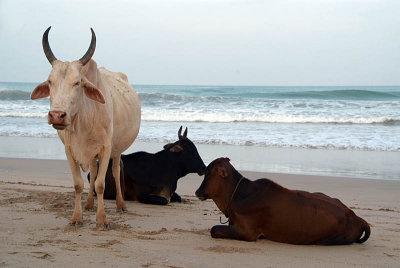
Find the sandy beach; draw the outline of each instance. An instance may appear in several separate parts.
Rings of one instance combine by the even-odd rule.
[[[168,267],[173,268],[212,267],[396,267],[400,268],[400,80],[399,19],[400,1],[320,1],[240,1],[236,0],[156,1],[54,1],[0,0],[0,161],[0,267]],[[150,166],[140,165],[134,173],[158,171],[151,174],[152,179],[162,179],[159,172],[172,177],[202,165],[199,156],[207,167],[216,158],[227,157],[235,169],[250,180],[267,178],[289,189],[323,193],[342,202],[370,225],[370,231],[363,225],[365,243],[338,246],[292,245],[260,239],[255,242],[211,238],[211,228],[228,220],[212,200],[200,201],[195,194],[205,176],[190,174],[178,180],[176,192],[183,201],[162,206],[125,201],[127,212],[122,205],[118,188],[119,212],[115,200],[105,200],[90,210],[84,210],[89,190],[87,174],[82,172],[84,187],[82,195],[83,221],[76,198],[70,163],[76,180],[78,165],[85,170],[94,165],[93,159],[107,159],[138,152],[156,153],[162,151],[155,159],[141,153],[137,155]],[[304,198],[307,194],[298,191],[282,197],[268,191],[252,196],[242,202],[253,189],[262,189],[263,184],[251,183],[237,175],[238,180],[231,193],[226,214],[233,217],[249,207],[256,223],[268,218],[271,228],[258,227],[232,218],[238,230],[243,227],[274,240],[325,243],[318,234],[336,242],[353,229],[349,217],[335,218],[344,208],[328,207],[322,194],[313,202]],[[204,194],[216,198],[215,192],[224,192],[220,184],[215,188]],[[258,213],[259,204],[269,206],[264,213]],[[168,187],[163,187],[158,194],[168,193]],[[80,195],[81,185],[76,181],[75,186]],[[137,191],[136,196],[143,201],[143,194]],[[315,216],[326,221],[314,223]],[[212,229],[214,235],[225,227]],[[259,197],[266,199],[262,202],[252,202]],[[92,188],[88,207],[92,207]],[[299,240],[281,239],[285,235]],[[132,173],[126,168],[126,179]]]
[[[398,267],[400,262],[400,181],[356,179],[269,173],[243,172],[246,177],[253,179],[268,177],[286,187],[314,191],[320,191],[340,199],[371,224],[371,236],[366,243],[341,246],[300,246],[277,243],[266,240],[259,240],[255,243],[230,240],[217,240],[210,237],[209,231],[212,226],[218,224],[221,214],[213,202],[209,200],[202,202],[193,195],[203,179],[196,175],[189,175],[179,181],[177,192],[183,197],[183,202],[160,206],[147,205],[136,202],[126,202],[129,211],[125,213],[115,212],[115,202],[108,199],[105,203],[107,216],[113,227],[111,231],[97,230],[95,222],[95,211],[84,211],[84,227],[76,227],[68,224],[72,214],[74,195],[71,176],[67,162],[63,160],[47,160],[0,158],[0,266],[11,267],[63,267],[67,266],[86,267],[104,266],[121,267],[297,267],[334,267],[353,266],[376,267]],[[85,193],[89,185],[85,183]]]

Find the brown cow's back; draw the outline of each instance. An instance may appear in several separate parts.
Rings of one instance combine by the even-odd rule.
[[[301,191],[289,190],[267,179],[260,179],[253,182],[248,180],[240,186],[237,192],[237,196],[232,202],[229,213],[231,220],[235,226],[242,226],[255,225],[255,229],[259,230],[259,236],[274,241],[295,244],[347,244],[355,242],[361,235],[362,229],[366,222],[354,214],[355,213],[338,200],[320,193],[312,193]]]

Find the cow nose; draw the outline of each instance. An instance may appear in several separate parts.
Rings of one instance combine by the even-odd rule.
[[[65,122],[66,116],[66,112],[60,111],[50,111],[48,114],[49,120],[51,124],[64,124]]]
[[[207,198],[208,200],[208,197],[204,192],[202,188],[201,190],[201,186],[195,193],[198,198],[202,201],[206,200]]]
[[[200,188],[196,190],[195,194],[197,197],[201,197],[203,194],[203,192],[201,188]]]

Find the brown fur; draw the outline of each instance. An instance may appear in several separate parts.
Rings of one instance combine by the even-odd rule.
[[[370,232],[370,228],[367,222],[359,217],[339,200],[320,193],[310,193],[305,191],[289,190],[268,179],[260,179],[253,181],[243,178],[234,193],[234,190],[242,175],[232,166],[227,158],[220,158],[213,161],[206,169],[204,181],[195,194],[202,200],[211,198],[222,212],[229,218],[229,226],[219,225],[211,228],[211,235],[215,238],[229,238],[250,241],[255,241],[259,238],[264,238],[274,241],[295,244],[323,244],[327,245],[340,244],[362,243],[368,239]],[[365,236],[361,237],[365,231]]]

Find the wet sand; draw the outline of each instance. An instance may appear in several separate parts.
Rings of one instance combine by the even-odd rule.
[[[201,144],[195,143],[200,155],[206,164],[219,157],[228,157],[234,162],[237,169],[244,170],[293,174],[301,174],[355,178],[366,178],[382,180],[400,180],[400,151],[373,151],[293,148],[281,148],[257,146],[238,146],[222,144]],[[66,160],[64,146],[59,138],[52,138],[0,136],[0,157],[43,159],[53,159]],[[154,153],[162,150],[164,145],[175,141],[174,136],[170,141],[158,142],[147,141],[149,142],[136,141],[126,150],[126,154],[139,151]]]
[[[68,224],[72,215],[74,198],[71,175],[67,162],[63,160],[44,160],[0,158],[0,266],[13,267],[75,266],[80,267],[110,266],[123,267],[322,267],[362,266],[367,267],[398,267],[400,260],[400,181],[374,180],[281,174],[275,173],[242,172],[245,176],[251,179],[267,177],[288,188],[322,192],[340,199],[371,224],[371,236],[365,243],[342,246],[303,246],[291,245],[262,240],[251,242],[211,239],[209,232],[211,227],[218,224],[221,214],[213,202],[209,200],[202,202],[193,195],[203,179],[192,173],[179,181],[177,192],[183,197],[183,202],[161,206],[147,205],[136,202],[126,202],[129,211],[125,213],[115,212],[115,202],[111,200],[105,201],[106,214],[114,229],[110,231],[98,230],[95,223],[95,211],[84,211],[84,226],[76,227]],[[89,185],[85,181],[85,193]]]

